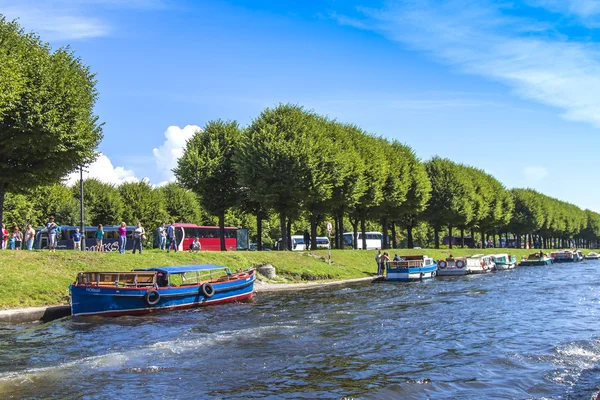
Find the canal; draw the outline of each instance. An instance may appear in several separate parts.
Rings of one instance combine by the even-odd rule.
[[[600,262],[588,261],[582,263],[520,268],[511,271],[406,284],[366,284],[281,294],[260,294],[252,304],[237,304],[135,317],[76,319],[66,318],[45,324],[0,325],[0,397],[5,398],[161,398],[278,399],[282,398],[447,399],[589,399],[600,390]]]

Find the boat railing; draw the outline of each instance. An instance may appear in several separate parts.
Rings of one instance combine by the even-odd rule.
[[[404,268],[417,267],[421,267],[425,264],[423,260],[408,260],[406,261],[389,261],[388,265],[393,268]]]

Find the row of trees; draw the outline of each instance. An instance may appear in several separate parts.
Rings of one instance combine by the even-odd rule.
[[[345,231],[345,220],[350,222],[356,239],[359,228],[365,241],[368,221],[377,221],[384,235],[383,248],[396,247],[397,227],[406,231],[407,247],[413,247],[413,229],[424,221],[433,228],[436,249],[440,247],[439,232],[446,231],[451,238],[457,228],[463,237],[468,231],[474,239],[477,231],[483,243],[490,235],[511,234],[520,242],[523,235],[527,235],[529,245],[546,247],[564,245],[571,239],[577,240],[579,245],[590,245],[600,237],[600,215],[538,193],[530,189],[507,190],[497,179],[482,170],[436,157],[424,163],[418,159],[411,148],[401,143],[368,134],[356,126],[331,120],[296,105],[283,104],[273,108],[267,108],[244,130],[234,121],[211,121],[189,140],[174,172],[181,185],[197,194],[202,207],[217,217],[223,227],[227,210],[238,209],[256,216],[257,246],[261,248],[261,221],[274,214],[278,217],[280,234],[285,247],[294,221],[306,218],[310,225],[311,236],[317,236],[317,226],[327,218],[335,221],[335,247],[344,248],[341,232]]]

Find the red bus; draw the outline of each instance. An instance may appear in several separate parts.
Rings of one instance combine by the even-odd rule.
[[[192,243],[196,237],[199,238],[202,251],[220,251],[220,228],[217,226],[200,226],[188,223],[174,223],[175,228],[176,242],[180,251],[186,250],[190,249]],[[237,248],[237,227],[225,227],[225,244],[227,251],[235,251]]]

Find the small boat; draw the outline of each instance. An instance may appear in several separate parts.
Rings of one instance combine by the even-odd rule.
[[[165,310],[176,310],[252,299],[256,276],[254,268],[232,274],[228,267],[210,264],[177,266],[138,269],[128,272],[80,272],[75,282],[70,287],[72,316],[113,316],[142,314]]]
[[[467,263],[466,265],[467,273],[472,274],[481,274],[489,272],[494,269],[496,265],[493,260],[491,255],[478,254],[466,258]]]
[[[419,255],[417,256],[405,256],[403,261],[391,261],[387,263],[386,270],[386,281],[414,281],[431,279],[436,276],[437,270],[437,265],[432,258],[424,255]]]
[[[537,253],[533,253],[529,255],[526,259],[521,261],[518,265],[521,266],[542,266],[552,264],[553,261],[554,260],[541,252]]]
[[[516,264],[516,257],[511,255],[505,254],[494,254],[496,255],[491,255],[492,259],[495,264],[495,270],[507,270],[515,268]]]
[[[556,252],[552,252],[551,255],[554,263],[563,263],[583,261],[584,257],[582,252],[578,250],[573,251],[571,250],[561,250]]]
[[[596,260],[600,259],[600,255],[599,254],[594,252],[589,252],[585,257],[586,260]]]
[[[468,272],[466,268],[465,269],[467,262],[466,257],[461,257],[453,258],[455,257],[450,257],[443,260],[439,260],[437,264],[438,264],[438,268],[437,275],[442,276],[459,276],[466,275]]]

